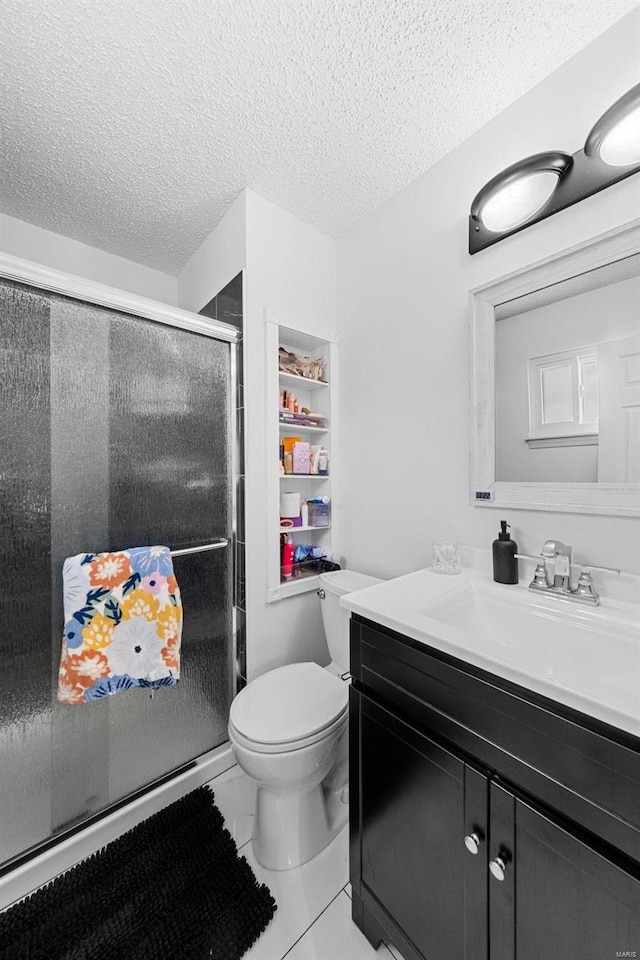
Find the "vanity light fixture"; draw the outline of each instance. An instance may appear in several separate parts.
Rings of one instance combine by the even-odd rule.
[[[572,155],[559,151],[539,153],[511,165],[492,178],[478,193],[471,204],[469,219],[469,253],[473,254],[486,247],[587,197],[640,170],[640,83],[616,101],[600,118],[589,133],[584,148]]]

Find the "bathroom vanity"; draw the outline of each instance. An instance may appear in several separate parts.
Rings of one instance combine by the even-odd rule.
[[[438,628],[429,615],[438,605],[429,588],[449,597],[445,605],[454,610],[461,605],[446,580],[423,571],[405,578],[405,595],[421,593],[425,608],[413,618],[404,612],[408,633],[389,627],[401,617],[392,610],[403,594],[392,582],[343,600],[351,610],[350,760],[351,802],[350,847],[354,921],[375,946],[381,938],[396,945],[406,960],[595,960],[640,956],[640,748],[632,716],[616,725],[601,703],[591,714],[575,707],[579,682],[567,698],[557,660],[553,666],[541,642],[539,671],[558,685],[558,699],[544,693],[544,680],[528,682],[508,665],[508,650],[492,669],[479,638],[471,653],[454,644],[464,632]],[[548,617],[517,587],[516,591],[527,617]],[[597,639],[587,615],[583,639],[585,661]],[[476,589],[473,578],[453,590]],[[636,646],[631,668],[639,669],[640,652]],[[635,689],[636,719],[640,710],[640,686]]]

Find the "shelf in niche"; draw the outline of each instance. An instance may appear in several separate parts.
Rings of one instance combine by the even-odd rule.
[[[329,381],[321,381],[279,371],[279,380],[282,385],[295,387],[299,389],[310,390],[314,390],[329,387]]]
[[[330,428],[323,428],[304,425],[284,423],[280,421],[279,425],[281,432],[287,432],[293,434],[306,432],[307,433],[328,433]]]
[[[329,448],[331,441],[337,446],[338,419],[336,402],[339,379],[339,364],[337,338],[333,330],[308,328],[293,317],[286,317],[274,311],[265,311],[266,349],[269,360],[265,376],[266,448],[275,452],[276,441],[282,446],[288,438],[297,436],[308,443]],[[268,603],[313,591],[318,587],[318,576],[313,574],[282,581],[280,546],[284,533],[296,544],[314,543],[329,554],[339,555],[339,525],[337,517],[329,527],[279,527],[279,493],[297,491],[302,499],[333,495],[337,476],[334,470],[329,474],[306,473],[276,474],[269,469],[266,480],[269,523],[268,528],[267,572],[265,598]],[[279,352],[281,348],[325,361],[324,380],[317,380],[280,369]],[[277,401],[283,390],[297,399],[298,407],[312,410],[320,419],[301,417],[306,423],[287,422],[287,413]],[[321,532],[329,528],[330,534]],[[279,429],[274,429],[277,420]]]
[[[319,575],[315,574],[304,577],[290,579],[282,582],[278,586],[268,587],[266,598],[268,604],[269,603],[280,600],[290,596],[311,591],[317,588],[319,584]]]
[[[290,480],[307,479],[323,481],[329,480],[330,476],[329,474],[296,474],[293,473],[289,474],[280,474],[280,480]]]
[[[280,527],[280,534],[292,534],[307,531],[321,531],[329,530],[331,526],[330,524],[323,526],[313,526],[309,525],[289,527]]]

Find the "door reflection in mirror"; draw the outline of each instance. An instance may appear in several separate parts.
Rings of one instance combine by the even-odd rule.
[[[495,307],[496,481],[523,482],[627,483],[640,481],[640,255],[632,256]]]

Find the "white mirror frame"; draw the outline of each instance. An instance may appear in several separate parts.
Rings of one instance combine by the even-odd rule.
[[[529,482],[505,482],[496,480],[495,389],[495,306],[640,252],[640,218],[499,279],[470,290],[470,499],[476,505],[510,508],[627,516],[640,516],[640,484]],[[489,491],[491,498],[481,502],[476,498],[476,491]]]

